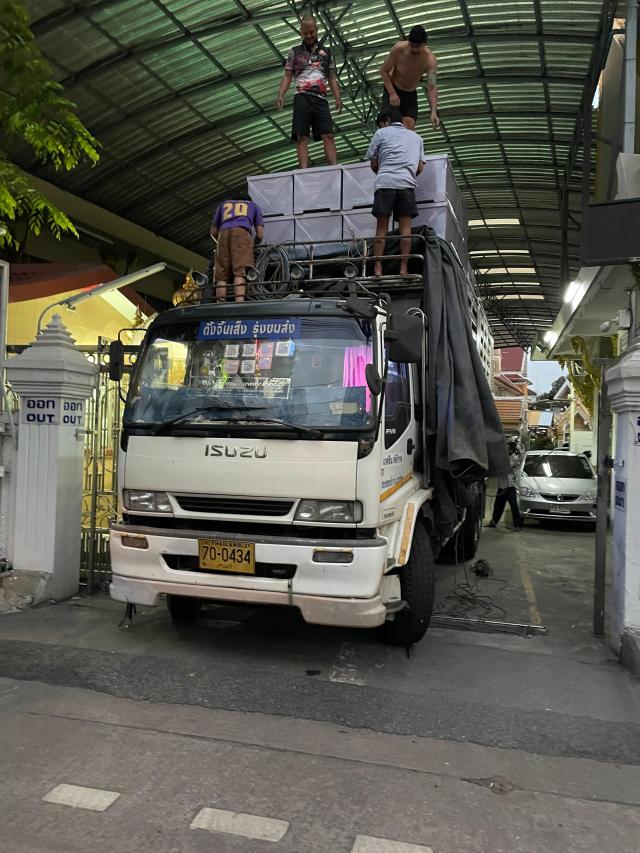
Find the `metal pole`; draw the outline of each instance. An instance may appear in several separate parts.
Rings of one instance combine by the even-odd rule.
[[[566,286],[569,281],[568,237],[568,186],[569,178],[567,178],[567,186],[562,190],[561,206],[560,210],[561,214],[561,246],[560,275],[562,286]]]
[[[605,600],[606,566],[611,469],[609,463],[610,437],[612,419],[605,379],[605,366],[601,370],[601,387],[599,399],[597,446],[597,470],[598,474],[594,582],[593,621],[593,635],[598,636],[604,635],[605,617]]]
[[[626,153],[635,153],[636,107],[636,63],[638,32],[638,0],[627,0],[625,32],[624,65],[624,102],[623,125],[623,140],[622,151]]]
[[[100,401],[102,385],[102,376],[101,371],[103,339],[99,336],[96,359],[97,366],[93,418],[92,454],[91,483],[90,526],[87,561],[87,594],[92,594],[93,588],[97,534],[96,536],[98,471],[98,456],[100,449],[99,435],[100,425]]]
[[[583,116],[583,159],[582,182],[582,213],[583,221],[585,223],[589,204],[591,188],[592,141],[592,106],[589,101]]]

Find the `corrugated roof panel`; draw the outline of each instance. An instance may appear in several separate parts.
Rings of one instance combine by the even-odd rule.
[[[518,74],[529,73],[537,73],[540,66],[540,56],[537,44],[533,42],[526,42],[511,44],[506,44],[502,42],[491,43],[483,42],[478,51],[482,67],[486,71],[506,73],[511,69],[515,70]]]
[[[169,90],[159,82],[143,67],[132,60],[119,66],[116,74],[107,67],[91,79],[91,89],[97,93],[111,99],[122,106],[125,112],[135,118],[137,107],[142,107],[161,96],[167,96]]]
[[[150,181],[159,188],[161,188],[161,179],[154,181],[144,174],[130,170],[117,181],[104,182],[101,186],[99,193],[99,203],[108,208],[113,205],[124,205],[133,197],[149,191],[150,187]]]
[[[157,139],[143,127],[128,123],[124,123],[113,127],[109,132],[102,135],[100,139],[101,143],[122,161],[126,161],[137,153],[152,148]]]
[[[111,124],[119,120],[121,115],[119,110],[108,102],[100,95],[92,89],[88,87],[78,88],[74,89],[73,99],[88,128],[93,132],[94,126],[99,125],[103,126],[107,123]]]
[[[61,11],[67,8],[67,3],[63,0],[23,0],[25,6],[30,16],[32,24],[36,23],[43,18],[55,12]]]
[[[556,26],[565,30],[590,34],[595,34],[602,6],[601,0],[540,0],[541,10],[546,25],[550,27]]]
[[[110,55],[114,50],[113,42],[82,17],[69,23],[63,30],[58,27],[49,32],[43,33],[39,40],[40,47],[47,54],[58,54],[63,60],[65,65],[71,72],[75,72],[87,65]]]
[[[185,39],[174,45],[144,56],[143,60],[144,64],[170,86],[174,88],[183,88],[204,80],[211,81],[217,79],[224,79],[226,76],[224,72],[216,68],[208,58],[200,52],[194,49],[193,43]]]
[[[542,84],[520,82],[507,80],[503,81],[491,80],[488,84],[488,89],[492,104],[494,108],[510,108],[518,115],[518,107],[537,109],[544,109],[544,88]]]
[[[164,4],[174,16],[186,27],[190,28],[209,23],[213,19],[217,19],[227,17],[232,18],[238,15],[238,5],[232,0],[211,0],[207,3],[203,3],[202,0],[170,0]]]
[[[507,20],[514,29],[523,28],[535,28],[536,21],[533,0],[515,0],[487,2],[487,0],[465,0],[468,9],[471,22],[474,27],[503,27]]]
[[[440,31],[464,27],[465,23],[460,3],[457,2],[453,4],[447,0],[432,0],[427,4],[403,0],[393,4],[405,32],[408,33],[412,26],[418,24],[424,26],[428,33],[436,33]]]
[[[223,163],[236,155],[237,151],[237,147],[228,140],[218,135],[212,135],[207,138],[196,138],[192,142],[182,143],[179,147],[180,152],[186,157],[188,157],[202,168],[210,168],[217,164]]]
[[[238,49],[238,34],[234,32],[200,39],[200,42],[213,57],[216,64],[220,64],[228,73],[237,72],[242,73],[253,70],[260,71],[267,65],[274,65],[280,62],[279,58],[268,44],[259,35],[255,28],[247,26],[242,36],[242,50]]]
[[[158,5],[150,0],[118,0],[117,4],[110,4],[90,14],[93,20],[108,31],[122,46],[128,46],[161,37],[180,33],[180,29],[176,25],[162,10]]]

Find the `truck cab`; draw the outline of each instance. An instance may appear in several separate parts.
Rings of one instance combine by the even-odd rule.
[[[428,478],[422,412],[426,327],[421,311],[393,315],[389,298],[350,287],[340,296],[292,295],[237,304],[208,302],[175,308],[160,315],[148,330],[131,379],[123,423],[119,483],[123,519],[111,528],[112,598],[125,602],[153,605],[165,594],[174,620],[195,619],[203,601],[288,605],[298,609],[307,623],[382,629],[391,642],[416,642],[426,631],[433,607],[434,565],[431,540],[422,510],[433,494]]]

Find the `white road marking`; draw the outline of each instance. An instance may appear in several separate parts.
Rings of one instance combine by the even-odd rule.
[[[411,844],[389,840],[382,838],[358,835],[352,848],[351,853],[433,853],[432,847]]]
[[[46,802],[100,812],[104,811],[120,797],[120,793],[116,792],[74,785],[59,784],[41,799]]]
[[[277,842],[281,840],[289,828],[289,823],[285,821],[205,807],[201,809],[189,826],[193,829],[202,829],[212,832],[227,833],[251,839]]]
[[[333,682],[344,683],[359,685],[365,685],[366,682],[364,676],[359,672],[355,662],[356,656],[356,649],[354,645],[350,643],[344,643],[335,659],[332,670],[329,676],[329,680]]]

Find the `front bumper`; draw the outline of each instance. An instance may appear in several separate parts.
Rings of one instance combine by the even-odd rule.
[[[525,497],[518,494],[518,503],[521,515],[525,518],[534,518],[542,520],[575,521],[593,523],[596,519],[596,507],[593,501],[580,500],[555,503],[539,496]]]
[[[111,596],[116,600],[144,605],[156,605],[161,594],[173,594],[220,601],[288,605],[299,609],[305,621],[317,624],[351,627],[374,627],[385,622],[386,610],[380,595],[380,585],[387,559],[387,541],[382,538],[359,540],[316,540],[271,536],[258,536],[152,528],[115,524],[111,530],[110,545],[112,569]],[[172,558],[198,558],[198,539],[210,537],[255,543],[256,562],[266,565],[296,567],[291,578],[283,578],[208,572],[171,568]],[[353,557],[351,564],[313,562],[313,555],[320,548],[349,549]],[[148,544],[146,550],[122,545],[122,534],[144,536]]]

